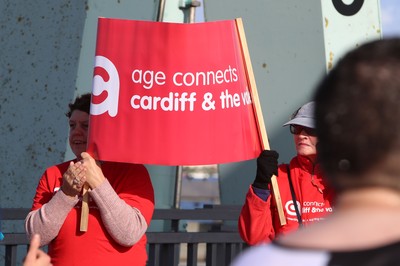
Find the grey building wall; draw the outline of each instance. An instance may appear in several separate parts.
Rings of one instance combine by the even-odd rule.
[[[72,100],[76,89],[75,85],[83,28],[86,16],[87,2],[79,0],[43,1],[4,1],[0,1],[0,145],[0,201],[1,207],[29,207],[38,181],[45,167],[60,162],[64,159],[65,147],[68,131],[68,125],[65,115],[67,103]]]

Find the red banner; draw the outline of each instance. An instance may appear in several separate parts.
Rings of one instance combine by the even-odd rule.
[[[233,162],[256,158],[262,149],[259,138],[238,35],[234,20],[191,24],[168,23],[99,18],[98,27],[91,109],[88,150],[100,160],[163,165],[195,165]]]

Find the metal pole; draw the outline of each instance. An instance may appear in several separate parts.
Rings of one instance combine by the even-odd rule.
[[[165,1],[167,0],[160,0],[159,3],[157,16],[156,20],[157,18],[157,21],[161,22],[163,21],[163,17],[165,8]]]
[[[173,202],[174,208],[179,209],[180,205],[181,194],[182,180],[182,166],[177,166],[176,176],[175,181],[175,191],[174,204]]]

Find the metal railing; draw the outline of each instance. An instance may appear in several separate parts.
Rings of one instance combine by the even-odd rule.
[[[247,246],[241,239],[237,231],[236,226],[226,226],[224,221],[237,221],[240,210],[240,206],[206,205],[204,208],[191,210],[177,209],[156,209],[153,216],[153,220],[157,220],[170,221],[171,226],[169,230],[161,232],[146,232],[148,243],[148,266],[170,266],[185,265],[192,266],[196,265],[217,266],[229,265],[234,258]],[[3,232],[5,237],[0,243],[0,245],[5,247],[5,266],[13,266],[17,265],[17,247],[23,245],[28,246],[28,242],[24,232],[13,232],[11,233]],[[203,232],[187,232],[179,229],[179,225],[181,221],[203,221],[211,222],[211,226],[210,230]],[[1,220],[24,220],[29,210],[25,208],[2,208],[0,211],[2,215]],[[199,262],[199,249],[205,246],[205,256],[204,261]],[[186,246],[186,254],[181,254],[183,244]]]

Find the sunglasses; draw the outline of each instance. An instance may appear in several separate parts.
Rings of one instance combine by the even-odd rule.
[[[310,136],[316,136],[316,132],[315,129],[302,126],[298,125],[290,125],[290,132],[293,134],[298,135],[304,130],[305,133]]]

